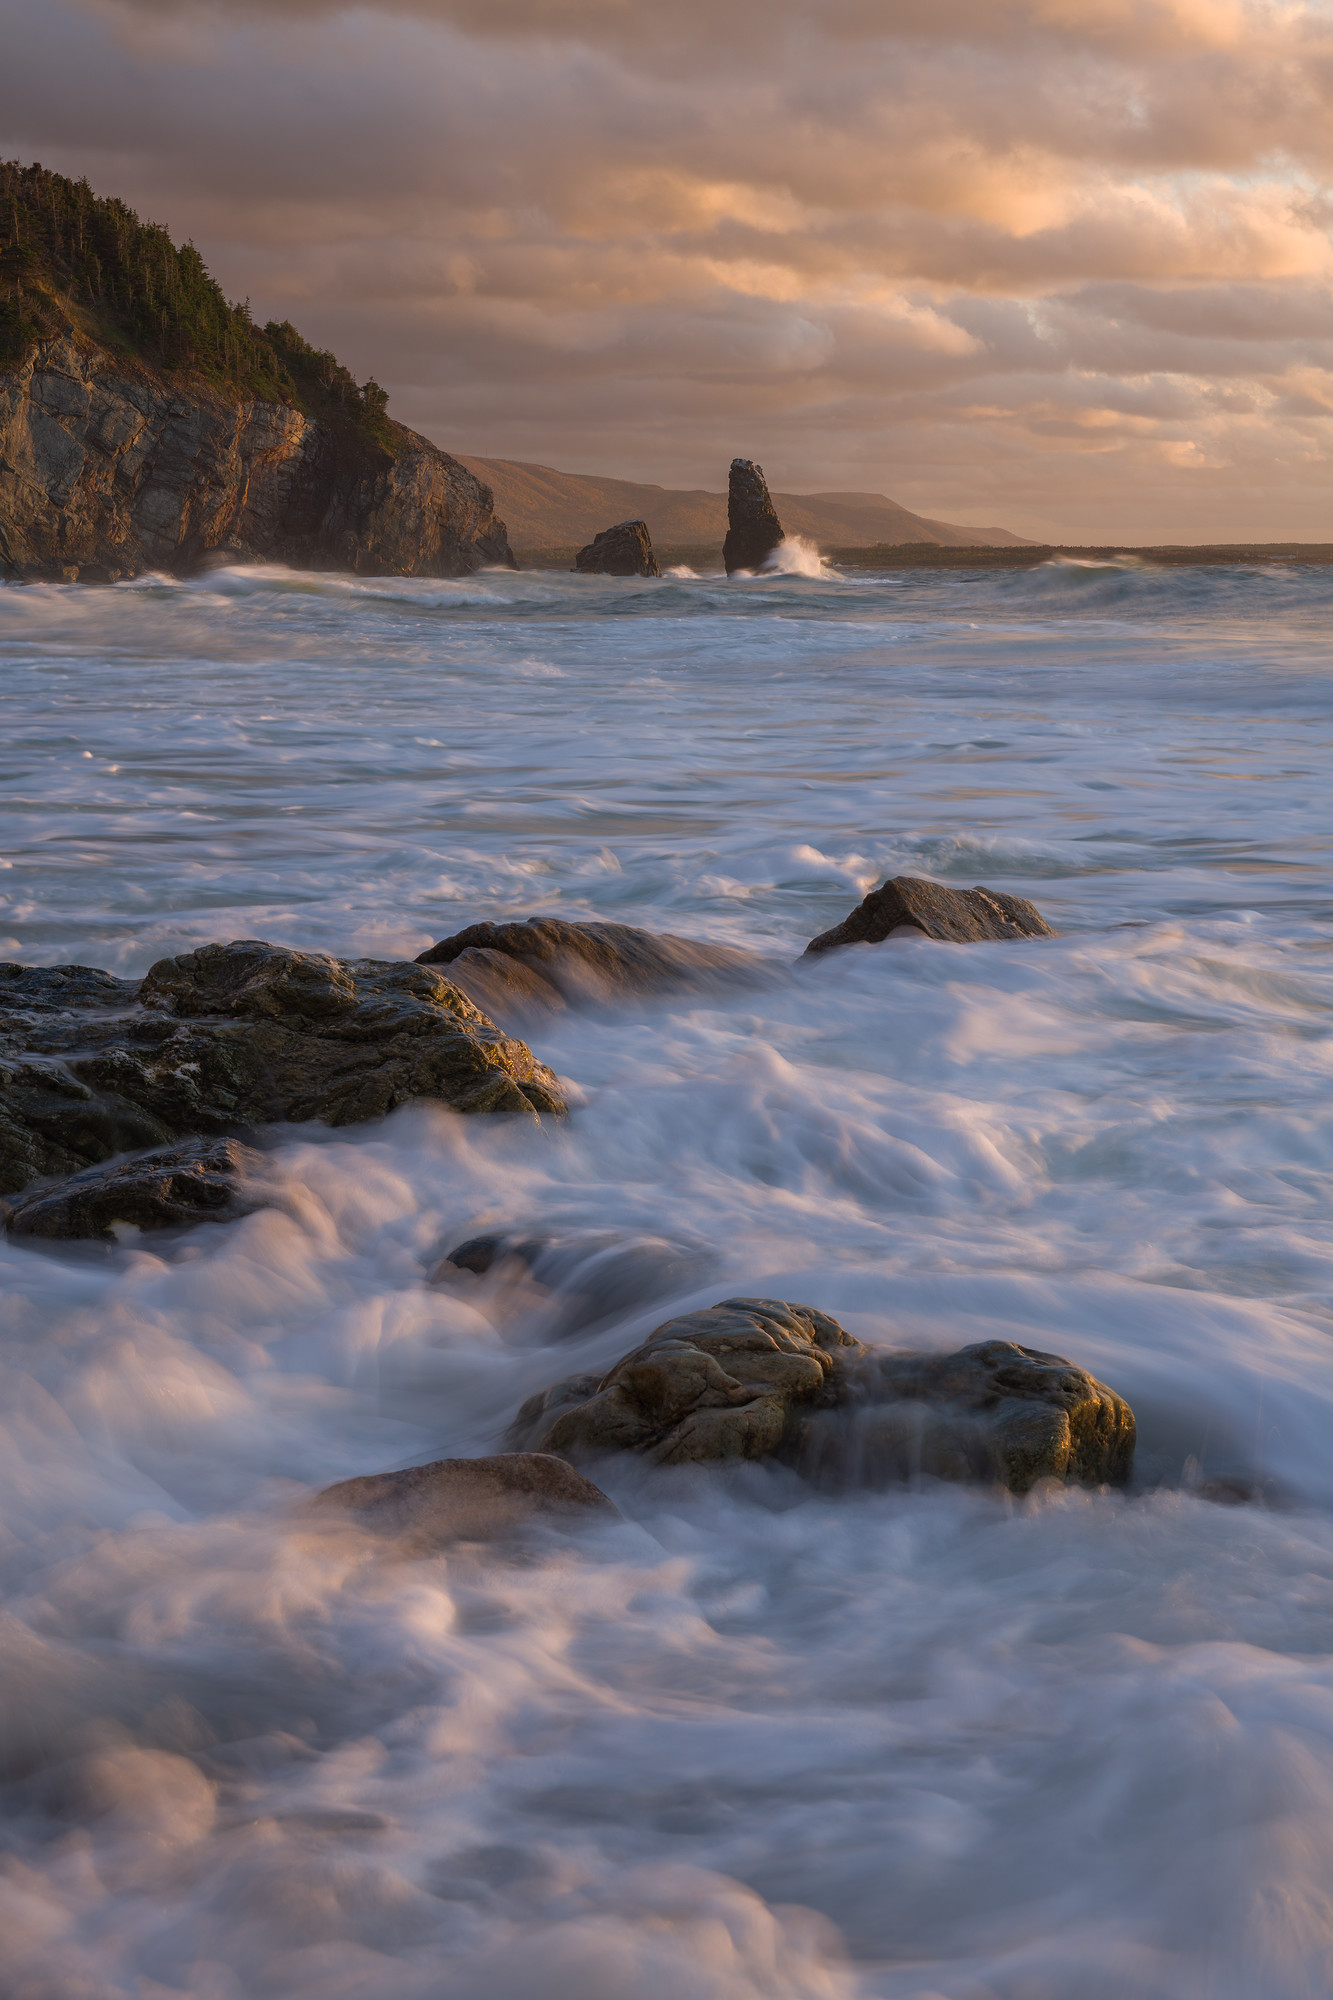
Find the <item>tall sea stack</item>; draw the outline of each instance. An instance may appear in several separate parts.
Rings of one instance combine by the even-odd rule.
[[[783,530],[773,505],[761,467],[752,461],[735,457],[730,466],[728,501],[728,530],[724,545],[724,561],[728,575],[741,571],[756,571],[784,539]]]

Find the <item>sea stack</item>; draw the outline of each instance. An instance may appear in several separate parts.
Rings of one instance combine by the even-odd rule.
[[[637,519],[623,522],[596,534],[593,541],[578,551],[574,567],[579,573],[621,576],[659,577],[660,570],[652,545],[649,531],[645,520]]]
[[[735,457],[730,466],[728,500],[728,530],[724,545],[724,561],[728,576],[740,571],[757,571],[784,539],[783,530],[773,505],[761,466],[749,460]]]

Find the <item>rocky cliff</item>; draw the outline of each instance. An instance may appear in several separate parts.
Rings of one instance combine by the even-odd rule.
[[[248,305],[228,302],[193,244],[177,245],[163,226],[142,220],[122,202],[39,166],[0,160],[0,579],[112,580],[155,568],[185,573],[216,559],[262,560],[371,575],[453,576],[513,560],[489,487],[459,461],[388,417],[386,394],[372,378],[360,386],[332,353],[312,347],[287,321],[256,325]]]
[[[503,523],[495,518],[491,491],[455,459],[424,438],[386,420],[383,439],[309,415],[289,404],[227,396],[199,375],[181,378],[104,348],[71,329],[37,343],[18,366],[0,374],[0,575],[10,580],[114,580],[155,568],[182,574],[216,560],[261,560],[368,575],[457,576],[490,564],[514,565]]]

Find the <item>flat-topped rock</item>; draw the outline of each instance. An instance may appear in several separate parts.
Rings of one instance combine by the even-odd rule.
[[[12,1235],[53,1240],[113,1240],[118,1224],[149,1230],[210,1220],[227,1221],[265,1205],[266,1196],[251,1185],[263,1156],[235,1139],[193,1139],[89,1168],[54,1186],[37,1186],[6,1205],[5,1223]]]
[[[241,940],[163,960],[135,987],[78,968],[75,981],[52,978],[65,968],[27,968],[0,980],[0,1193],[14,1194],[36,1175],[69,1175],[121,1152],[162,1145],[186,1136],[225,1136],[273,1122],[315,1119],[340,1126],[385,1115],[406,1102],[427,1098],[463,1112],[558,1113],[566,1109],[556,1079],[520,1040],[507,1036],[442,972],[412,963],[345,960]]]
[[[1055,934],[1030,901],[981,887],[963,891],[921,878],[900,875],[870,893],[839,925],[814,938],[806,948],[806,956],[857,943],[879,943],[897,932],[915,932],[940,941],[967,942],[1020,938],[1049,937]]]
[[[660,571],[647,524],[642,518],[623,522],[596,534],[592,542],[579,550],[574,561],[578,573],[623,576],[659,577]]]
[[[752,572],[758,570],[784,539],[784,533],[771,498],[761,466],[747,459],[734,458],[730,466],[728,488],[728,529],[722,552],[728,576],[742,570]]]
[[[502,1534],[536,1519],[567,1522],[597,1517],[618,1518],[618,1511],[603,1491],[562,1459],[548,1454],[519,1452],[472,1459],[444,1459],[426,1465],[341,1481],[318,1494],[315,1504],[320,1510],[338,1510],[349,1514],[374,1531],[406,1539],[419,1548],[459,1539],[480,1539]]]
[[[946,1356],[871,1349],[815,1308],[778,1300],[738,1297],[667,1322],[603,1376],[580,1373],[527,1400],[505,1438],[516,1449],[547,1451],[584,1463],[609,1452],[630,1451],[664,1465],[778,1457],[823,1484],[878,1484],[921,1476],[999,1484],[1021,1494],[1043,1477],[1100,1485],[1128,1478],[1136,1439],[1132,1411],[1113,1391],[1063,1358],[1003,1341],[981,1343]]]
[[[461,967],[460,983],[477,973],[494,978],[496,957],[513,960],[530,975],[513,997],[515,1008],[619,1000],[676,990],[713,991],[763,978],[770,968],[761,956],[730,946],[653,933],[625,925],[534,917],[522,922],[478,923],[442,940],[418,956],[419,965]],[[551,990],[551,1001],[544,1003],[537,980]],[[472,954],[487,954],[484,969]]]

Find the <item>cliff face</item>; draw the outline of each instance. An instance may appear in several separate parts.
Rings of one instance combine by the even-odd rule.
[[[386,423],[383,441],[281,403],[227,398],[197,375],[181,380],[67,331],[39,342],[18,367],[0,373],[0,576],[9,580],[110,581],[155,569],[185,574],[214,560],[257,560],[382,576],[459,576],[493,564],[514,566],[504,524],[495,517],[491,491],[457,460],[403,426]]]

